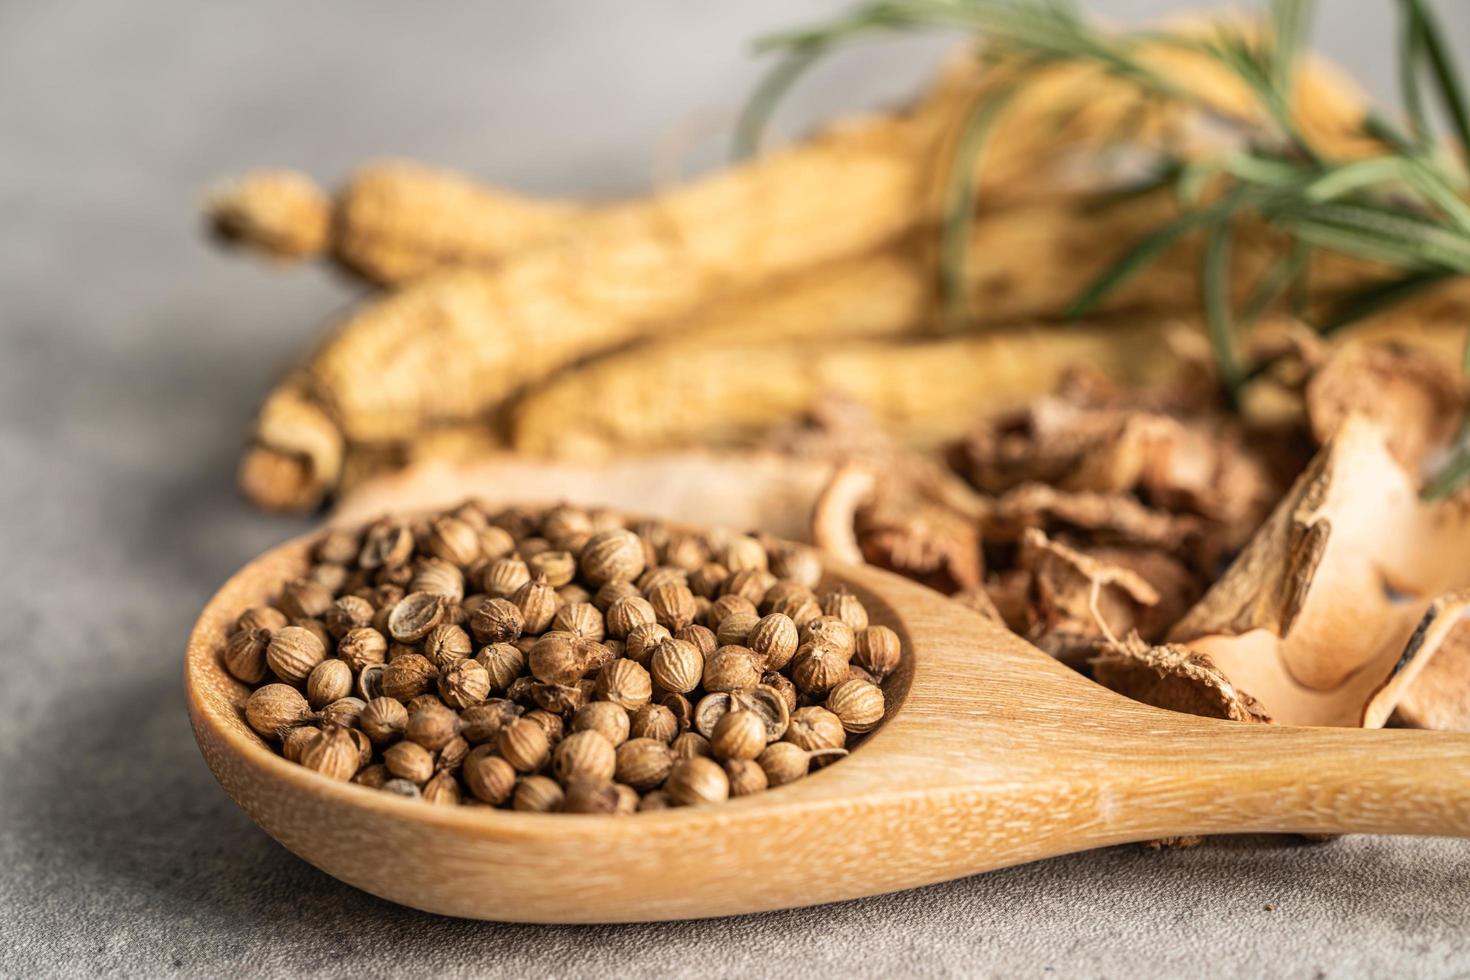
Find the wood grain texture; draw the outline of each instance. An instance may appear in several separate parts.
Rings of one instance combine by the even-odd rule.
[[[282,582],[306,570],[310,539],[299,539],[268,552],[235,575],[206,606],[189,639],[185,669],[191,720],[204,757],[228,793],[273,837],[321,870],[381,897],[428,911],[471,918],[541,922],[598,922],[694,918],[830,902],[908,888],[1074,851],[1164,836],[1237,832],[1376,833],[1470,836],[1470,734],[1291,728],[1207,720],[1145,707],[1098,687],[1019,639],[936,593],[877,569],[841,567],[830,572],[864,599],[873,620],[897,629],[910,653],[890,692],[888,720],[852,756],[797,783],[723,805],[617,817],[527,814],[470,807],[437,807],[324,777],[279,757],[246,726],[240,711],[249,690],[224,672],[218,657],[231,623],[245,607],[269,601]]]

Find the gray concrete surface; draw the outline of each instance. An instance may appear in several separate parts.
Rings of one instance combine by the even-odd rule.
[[[316,270],[274,271],[213,253],[198,242],[195,203],[209,180],[259,164],[296,164],[331,179],[365,156],[396,151],[463,168],[534,191],[600,192],[636,189],[647,181],[653,145],[692,117],[694,131],[725,119],[754,74],[741,41],[758,30],[835,7],[830,1],[396,4],[389,2],[5,3],[0,4],[0,902],[0,976],[215,975],[713,975],[1453,976],[1470,974],[1470,846],[1456,842],[1354,838],[1318,846],[1271,839],[1221,841],[1191,852],[1151,853],[1129,848],[1063,859],[889,897],[756,918],[621,928],[507,927],[442,919],[391,906],[339,884],[290,855],[253,826],[216,785],[195,751],[183,706],[179,664],[185,631],[207,595],[241,561],[305,525],[252,512],[233,494],[232,471],[241,432],[266,385],[353,291]],[[921,75],[934,44],[912,41],[833,64],[802,93],[790,123],[834,106],[893,97]],[[1324,1],[1327,41],[1380,88],[1390,85],[1387,0]],[[1470,17],[1456,9],[1457,38],[1470,49]],[[1111,3],[1118,14],[1170,6]]]

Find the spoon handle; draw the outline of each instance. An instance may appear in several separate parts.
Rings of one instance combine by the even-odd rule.
[[[1169,739],[1165,748],[1127,768],[1126,776],[1104,786],[1100,808],[1124,815],[1131,829],[1158,836],[1239,832],[1346,833],[1403,834],[1470,837],[1470,733],[1259,726],[1222,722]]]

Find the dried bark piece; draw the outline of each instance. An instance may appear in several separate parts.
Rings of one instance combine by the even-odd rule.
[[[1452,626],[1431,659],[1423,666],[1417,678],[1407,686],[1393,716],[1401,723],[1415,727],[1451,731],[1470,731],[1470,621],[1462,619]]]
[[[1107,642],[1090,662],[1095,680],[1107,687],[1134,700],[1157,707],[1208,717],[1251,722],[1271,721],[1251,695],[1236,688],[1207,655],[1178,645],[1151,646],[1134,633],[1119,642]]]
[[[1104,562],[1051,539],[1035,528],[1023,535],[1018,567],[1030,575],[1030,624],[1025,634],[1031,642],[1064,662],[1079,664],[1102,642],[1148,627],[1148,612],[1160,602],[1158,592],[1146,581],[1127,568]]]
[[[1465,387],[1460,375],[1428,353],[1395,343],[1350,345],[1337,350],[1311,378],[1305,389],[1305,403],[1311,430],[1318,443],[1325,445],[1350,413],[1377,420],[1388,434],[1389,451],[1397,462],[1411,472],[1417,472],[1434,451],[1446,448],[1460,429],[1465,401]]]
[[[850,461],[837,468],[813,510],[812,538],[819,547],[842,560],[864,562],[894,571],[948,594],[977,587],[981,583],[983,565],[978,524],[979,502],[932,465],[915,457],[893,453],[881,471],[873,462]]]
[[[1221,413],[1177,417],[1154,408],[1173,397],[1165,392],[1131,394],[1127,399],[1087,373],[1071,372],[1058,394],[983,424],[950,450],[951,465],[979,489],[999,495],[1029,483],[1043,483],[1065,492],[1136,495],[1148,505],[1209,518],[1212,536],[1221,537],[1220,549],[1238,547],[1259,523],[1280,491],[1263,460],[1245,446],[1240,424]]]
[[[1232,683],[1250,691],[1274,720],[1288,724],[1381,727],[1470,607],[1470,570],[1462,561],[1470,542],[1470,502],[1464,495],[1432,505],[1418,499],[1418,481],[1397,462],[1382,424],[1351,414],[1249,545],[1194,609],[1171,632],[1169,639],[1206,655]]]
[[[1146,507],[1130,496],[1089,492],[1065,492],[1044,484],[1025,484],[1007,493],[995,501],[983,519],[982,528],[986,540],[1002,543],[1019,542],[1027,530],[1035,528],[1050,534],[1075,533],[1095,543],[1161,549],[1172,553],[1188,555],[1192,563],[1203,563],[1204,528],[1200,518],[1190,515],[1178,515]]]

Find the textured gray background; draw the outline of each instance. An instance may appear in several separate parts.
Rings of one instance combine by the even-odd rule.
[[[178,667],[186,628],[210,591],[243,560],[306,525],[252,513],[232,492],[237,440],[265,386],[353,292],[317,270],[272,271],[212,253],[198,242],[195,204],[209,180],[256,165],[296,164],[330,180],[373,153],[411,154],[535,191],[610,192],[645,186],[659,141],[718,128],[754,76],[741,41],[760,29],[835,8],[832,2],[402,3],[0,3],[0,835],[0,975],[447,974],[699,975],[841,973],[849,975],[1470,975],[1470,845],[1354,838],[1319,847],[1274,840],[1228,841],[1177,854],[1115,849],[837,907],[734,920],[605,929],[502,927],[436,918],[388,905],[336,883],[276,846],[224,796],[196,754],[183,707]],[[803,90],[788,125],[830,107],[893,97],[921,76],[935,45],[912,41],[840,61]],[[1323,33],[1329,46],[1379,89],[1390,87],[1388,0],[1323,0]],[[1470,17],[1457,8],[1456,38],[1470,50]],[[1157,3],[1107,5],[1116,14],[1165,9]],[[707,139],[692,157],[714,159]]]

